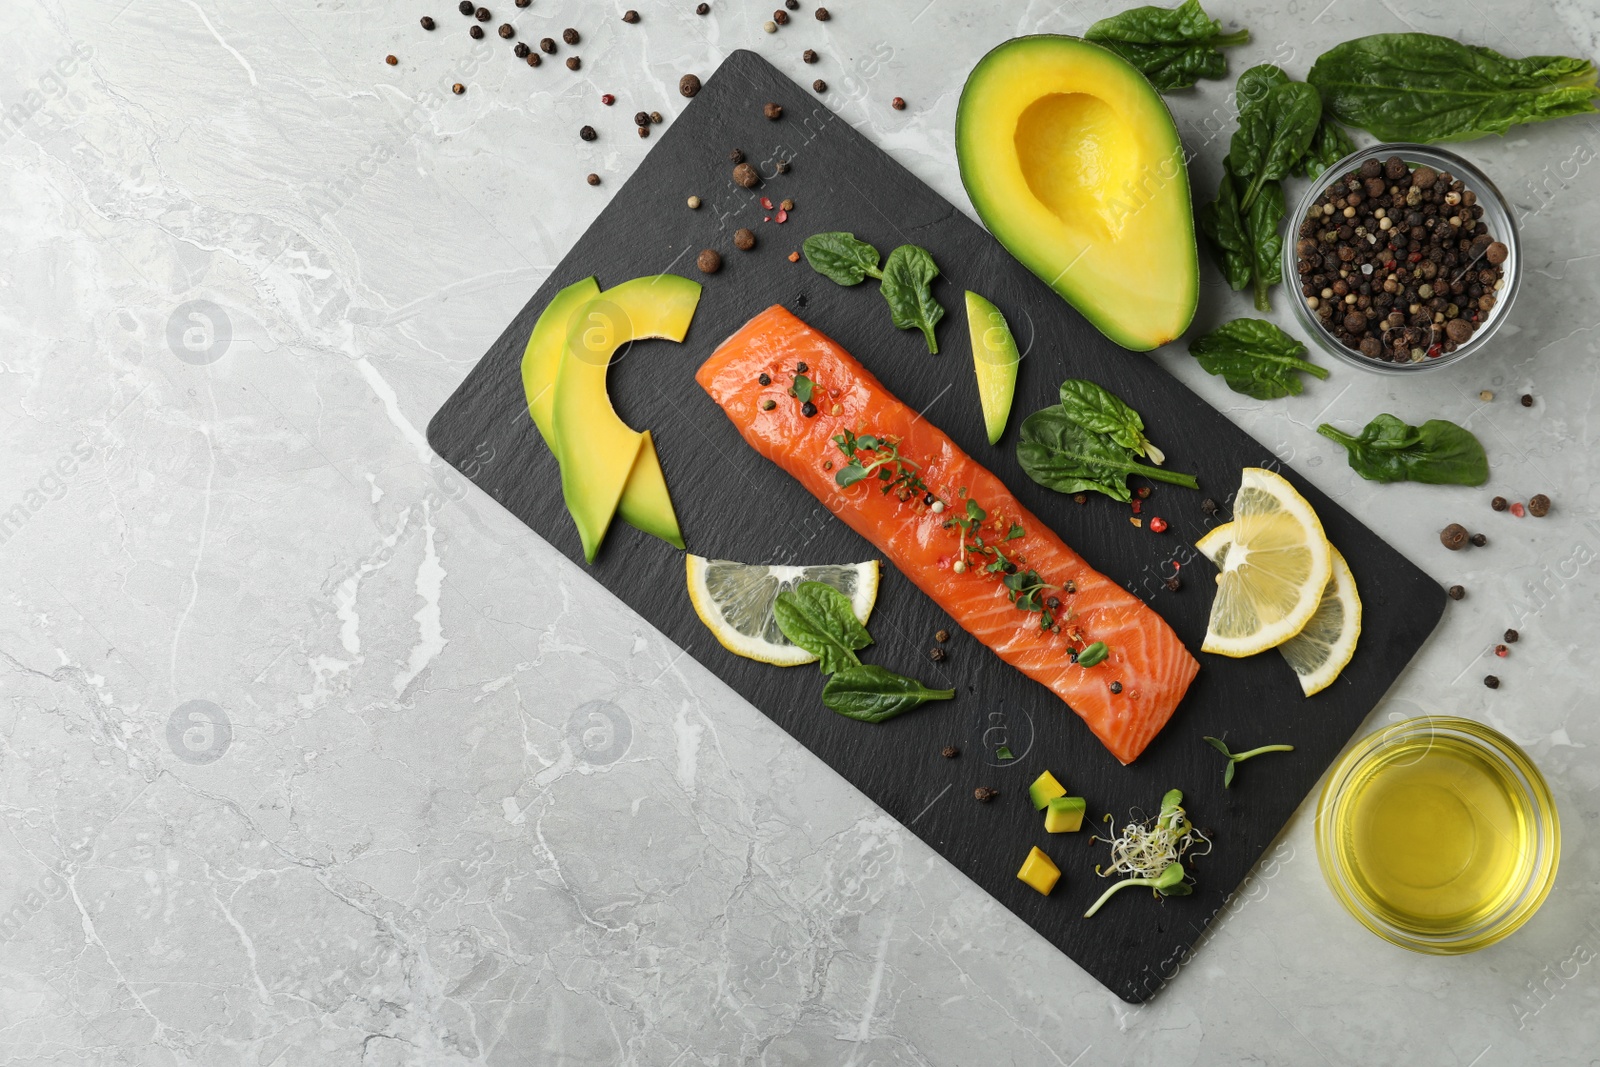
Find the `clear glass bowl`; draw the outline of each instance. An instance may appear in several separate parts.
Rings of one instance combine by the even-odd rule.
[[[1323,874],[1334,895],[1366,928],[1398,946],[1433,955],[1465,954],[1495,943],[1516,930],[1534,914],[1550,892],[1559,863],[1560,829],[1554,800],[1543,777],[1525,753],[1506,736],[1475,721],[1449,716],[1424,716],[1399,722],[1364,739],[1334,767],[1320,797],[1316,825],[1317,850]],[[1483,881],[1483,868],[1472,863],[1481,853],[1496,860],[1504,879]],[[1486,781],[1504,789],[1504,796],[1486,796],[1481,790]],[[1484,833],[1491,809],[1501,820],[1494,833]],[[1474,835],[1445,832],[1460,829],[1463,821],[1472,823]]]
[[[1345,362],[1374,372],[1400,374],[1417,373],[1459,363],[1486,347],[1510,311],[1519,286],[1521,271],[1520,243],[1514,216],[1501,192],[1480,170],[1458,155],[1437,147],[1405,143],[1377,144],[1348,155],[1329,168],[1306,190],[1289,220],[1282,253],[1283,275],[1297,320],[1317,347]],[[1413,363],[1393,363],[1371,358],[1345,346],[1323,325],[1301,295],[1296,252],[1300,224],[1326,189],[1370,157],[1382,160],[1397,154],[1413,168],[1423,163],[1462,181],[1475,194],[1484,214],[1481,222],[1489,235],[1506,245],[1509,254],[1503,265],[1504,288],[1499,292],[1497,302],[1470,339],[1454,351]]]

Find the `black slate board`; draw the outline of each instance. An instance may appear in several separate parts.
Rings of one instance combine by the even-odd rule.
[[[1153,604],[1192,650],[1203,640],[1214,571],[1191,545],[1215,521],[1200,506],[1205,495],[1225,504],[1246,465],[1279,468],[1311,502],[1354,570],[1364,601],[1364,631],[1354,660],[1332,688],[1307,701],[1278,655],[1232,660],[1201,654],[1202,670],[1170,724],[1132,767],[1121,767],[1062,702],[956,629],[944,663],[929,662],[933,632],[951,624],[908,580],[886,566],[866,659],[960,691],[957,699],[872,727],[833,715],[817,701],[823,679],[812,667],[782,670],[729,655],[701,625],[686,598],[682,553],[617,522],[590,573],[1120,997],[1139,1003],[1160,987],[1431,632],[1443,611],[1443,590],[1423,572],[1150,360],[1116,348],[973,222],[752,52],[731,55],[432,421],[427,434],[434,450],[582,567],[578,536],[560,504],[559,470],[527,416],[518,367],[535,318],[556,290],[592,273],[605,288],[635,276],[677,270],[706,284],[686,343],[642,342],[614,361],[609,388],[625,422],[653,429],[690,551],[711,557],[790,564],[872,559],[874,551],[779,469],[758,457],[692,378],[715,345],[766,306],[780,301],[862,359],[902,400],[921,409],[1095,566]],[[1051,402],[1062,378],[1096,379],[1136,406],[1173,468],[1197,473],[1203,493],[1157,485],[1143,510],[1172,524],[1163,536],[1130,525],[1128,507],[1097,496],[1084,506],[1032,483],[1014,461],[1015,428],[1024,415]],[[1217,846],[1197,864],[1197,893],[1159,902],[1141,891],[1126,891],[1091,921],[1080,916],[1106,884],[1092,872],[1108,851],[1079,835],[1046,835],[1025,788],[1046,767],[1090,803],[1090,817],[1154,811],[1167,788],[1183,788],[1193,820],[1212,831]],[[809,233],[850,229],[886,253],[904,241],[928,247],[945,273],[934,291],[949,313],[939,327],[941,355],[929,356],[919,333],[895,331],[874,283],[843,289],[786,258]],[[961,299],[969,286],[997,303],[1027,351],[1008,435],[994,448],[984,437]],[[1242,766],[1234,789],[1222,790],[1222,757],[1200,740],[1209,733],[1243,746],[1291,742],[1297,749]],[[1063,869],[1063,883],[1046,899],[1014,878],[1032,845],[1041,846]],[[750,192],[732,183],[728,151],[737,145],[769,179]],[[798,202],[786,225],[764,222],[760,195]],[[693,266],[701,247],[720,248],[726,266],[711,278]],[[730,235],[743,225],[760,235],[754,252],[734,252]],[[1000,799],[984,806],[971,795],[980,784],[1000,789]],[[772,123],[760,111],[767,100],[785,105],[784,118]],[[1161,586],[1180,562],[1181,592]],[[691,193],[705,200],[699,212],[684,206]],[[962,748],[959,759],[941,758],[948,743]]]

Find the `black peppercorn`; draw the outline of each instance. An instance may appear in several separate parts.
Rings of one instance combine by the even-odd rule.
[[[466,89],[463,83],[454,83],[452,86],[452,93],[456,95],[463,95]]]
[[[653,124],[660,124],[664,121],[664,117],[661,112],[657,111],[650,112],[650,119]]]
[[[763,107],[763,114],[767,119],[775,121],[781,119],[783,112],[783,108],[779,105],[772,102],[767,102]]]
[[[577,30],[569,27],[563,30],[562,37],[563,41],[569,45],[574,45],[578,44],[580,40],[580,36]]]
[[[579,130],[579,135],[582,140],[589,141],[594,141],[597,137],[597,133],[592,126],[585,125]]]
[[[1519,632],[1515,629],[1507,629],[1503,636],[1503,641],[1507,643],[1516,643],[1520,637]]]
[[[778,174],[786,174],[790,169],[791,165],[788,160],[779,160],[775,165],[775,169]]]
[[[903,98],[896,96],[891,101],[891,107],[895,110],[904,110],[906,107],[906,103]]]
[[[423,16],[420,21],[422,28],[427,31],[432,31],[436,26],[435,20],[431,17],[427,16]]]
[[[935,632],[935,640],[941,643],[946,643],[950,638],[950,631],[942,629]]]
[[[1441,543],[1448,549],[1453,551],[1458,550],[1466,545],[1468,540],[1468,533],[1464,527],[1456,523],[1452,523],[1443,529],[1439,535]]]
[[[729,156],[730,161],[736,165],[745,161],[745,156],[741,149],[735,148],[730,151]]]
[[[697,15],[704,16],[710,12],[710,4],[702,2],[698,4],[695,10]]]
[[[1088,501],[1087,493],[1079,493],[1074,495],[1073,499],[1075,504],[1082,505],[1086,505]]]
[[[385,62],[387,65],[394,66],[398,64],[398,58],[392,54],[385,57]]]
[[[1500,686],[1500,680],[1497,676],[1491,675],[1484,676],[1483,682],[1486,687],[1492,689],[1498,689]]]
[[[823,7],[820,7],[815,10],[814,17],[819,21],[828,21],[831,17],[827,8]]]
[[[531,0],[515,0],[516,7],[525,8],[531,5]]]
[[[815,64],[818,60],[818,55],[814,50],[808,49],[802,53],[802,61],[808,64]]]
[[[1486,535],[1479,533],[1473,533],[1469,539],[1471,544],[1476,547],[1484,547],[1488,542]]]
[[[650,124],[650,117],[648,112],[640,111],[634,115],[634,121],[637,126],[644,126]]]
[[[998,791],[992,788],[979,786],[974,791],[974,796],[976,800],[982,803],[987,803],[991,801],[998,795]]]
[[[515,29],[510,23],[504,23],[499,27],[497,32],[502,39],[512,39],[515,35]]]
[[[809,365],[804,361],[798,361],[796,364],[796,372],[802,374],[809,372]]]
[[[639,126],[637,129],[637,133],[640,138],[648,138],[650,135],[650,130],[648,126]]]
[[[469,36],[475,40],[484,38],[484,32],[481,26],[473,25],[469,30]]]
[[[1491,501],[1491,507],[1493,511],[1500,512],[1506,511],[1509,505],[1507,499],[1501,496],[1495,496]]]
[[[592,186],[598,186],[601,182],[600,176],[595,173],[588,174],[586,179],[588,184]]]
[[[1531,394],[1523,394],[1520,399],[1521,406],[1526,407],[1533,407],[1534,399]]]
[[[566,61],[567,69],[575,71],[581,69],[581,58],[577,56],[571,56]]]
[[[488,8],[480,6],[475,9],[474,16],[478,22],[487,22],[492,18],[492,14]]]
[[[811,401],[807,401],[802,404],[801,410],[803,417],[810,418],[816,415],[818,410],[815,404]]]
[[[513,47],[514,54],[519,58],[527,58],[531,51],[529,45],[524,42],[519,42]]]
[[[773,11],[772,20],[776,25],[785,25],[789,21],[789,17],[786,11],[781,9]]]
[[[934,662],[943,662],[946,658],[946,650],[937,646],[929,650],[929,658]]]
[[[1114,694],[1119,694],[1123,691],[1123,687],[1121,681],[1114,681],[1109,685],[1110,691]]]
[[[538,52],[530,52],[526,57],[527,64],[531,67],[536,67],[540,66],[542,62],[542,58]]]
[[[554,54],[557,50],[557,45],[553,38],[545,37],[539,42],[539,46],[542,51],[547,54]]]
[[[1453,600],[1459,601],[1465,597],[1466,592],[1463,586],[1458,584],[1450,586],[1447,592],[1449,597]]]
[[[625,23],[634,24],[640,22],[640,17],[637,11],[631,9],[624,12],[622,19]]]
[[[465,16],[472,16],[475,10],[476,5],[470,0],[460,0],[457,6],[458,11]]]
[[[813,87],[814,91],[821,93],[825,92],[827,88],[827,83],[822,79],[816,79],[813,83]]]
[[[1201,508],[1204,513],[1208,514],[1215,514],[1218,510],[1218,506],[1215,501],[1209,498],[1204,498],[1201,503]]]
[[[767,386],[771,384],[771,377],[767,372],[762,372],[758,377],[758,383],[763,386]]]
[[[1164,580],[1163,584],[1166,589],[1171,592],[1177,592],[1181,587],[1181,582],[1178,576],[1174,575]]]

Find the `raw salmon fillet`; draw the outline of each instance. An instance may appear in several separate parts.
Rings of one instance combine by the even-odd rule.
[[[1095,570],[1016,500],[999,479],[956,446],[943,432],[896,398],[847,351],[779,305],[757,315],[723,343],[697,371],[697,381],[722,408],[750,445],[792,475],[829,509],[869,541],[959,625],[1009,663],[1062,698],[1121,763],[1132,762],[1166,724],[1197,672],[1199,666],[1167,624],[1141,601]],[[962,488],[988,515],[977,532],[1025,569],[1034,568],[1058,599],[1059,635],[1040,627],[1041,614],[1019,608],[1007,598],[1002,574],[986,572],[974,554],[963,574],[953,568],[961,557],[962,531],[944,524],[966,510]],[[946,509],[936,513],[918,494],[903,502],[875,477],[841,488],[834,476],[848,460],[831,438],[846,431],[897,440],[901,457],[920,465],[919,474]],[[805,418],[799,400],[787,394],[801,361],[815,385],[816,416]],[[1068,651],[1104,641],[1110,654],[1095,667],[1077,666]],[[1006,541],[1013,524],[1021,524],[1023,536]],[[771,385],[759,385],[760,374],[770,374]],[[776,401],[773,410],[761,410],[763,400]]]

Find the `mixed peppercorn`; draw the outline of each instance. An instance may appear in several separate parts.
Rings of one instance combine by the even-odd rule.
[[[1476,193],[1454,176],[1422,164],[1413,169],[1397,155],[1383,161],[1372,157],[1331,184],[1300,224],[1295,248],[1303,298],[1321,323],[1339,342],[1374,360],[1393,363],[1419,363],[1458,350],[1487,319],[1505,283],[1503,267],[1510,250],[1486,231]]]

